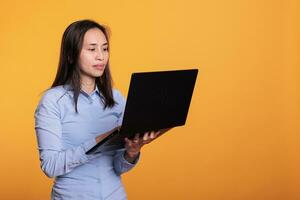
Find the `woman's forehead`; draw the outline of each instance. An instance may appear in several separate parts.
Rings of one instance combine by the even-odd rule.
[[[83,43],[85,44],[83,45],[102,45],[107,44],[107,40],[105,35],[104,34],[101,30],[97,28],[95,28],[88,30],[85,34]]]

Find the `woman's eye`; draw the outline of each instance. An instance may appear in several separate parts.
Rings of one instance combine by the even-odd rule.
[[[95,49],[89,49],[87,50],[94,51],[95,51]]]
[[[105,48],[102,50],[107,51],[108,51],[108,48]]]

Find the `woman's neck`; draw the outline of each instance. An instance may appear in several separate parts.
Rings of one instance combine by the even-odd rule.
[[[88,77],[82,76],[81,77],[81,90],[82,90],[88,94],[91,94],[95,89],[95,78]]]

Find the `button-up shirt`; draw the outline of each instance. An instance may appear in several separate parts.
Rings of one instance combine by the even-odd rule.
[[[81,91],[79,95],[77,105],[78,113],[75,112],[73,97],[73,92],[67,85],[52,88],[45,92],[38,105],[35,112],[35,128],[37,137],[41,168],[48,177],[55,177],[51,195],[51,199],[58,200],[75,200],[126,199],[126,194],[121,179],[120,175],[125,172],[131,169],[136,163],[132,164],[124,159],[124,149],[103,153],[88,155],[85,153],[96,144],[95,138],[99,135],[121,125],[122,121],[125,104],[125,100],[119,91],[113,89],[113,97],[116,103],[114,107],[104,109],[104,104],[101,98],[101,93],[97,88],[90,94]]]

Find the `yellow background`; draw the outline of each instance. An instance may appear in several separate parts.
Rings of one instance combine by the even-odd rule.
[[[30,1],[0,0],[0,85],[1,89],[0,108],[1,157],[0,172],[0,199],[27,199],[34,200],[49,199],[52,180],[47,178],[40,169],[35,135],[33,114],[41,93],[50,86],[56,73],[61,37],[64,30],[72,21],[87,18],[109,25],[112,31],[111,44],[111,65],[115,85],[126,96],[131,72],[192,68],[199,67],[199,73],[186,126],[177,128],[150,145],[145,147],[139,164],[130,172],[123,176],[129,200],[176,199],[233,200],[292,200],[300,199],[300,75],[299,55],[300,51],[300,0],[173,0],[167,1],[163,0],[141,1],[137,0],[51,1]]]

